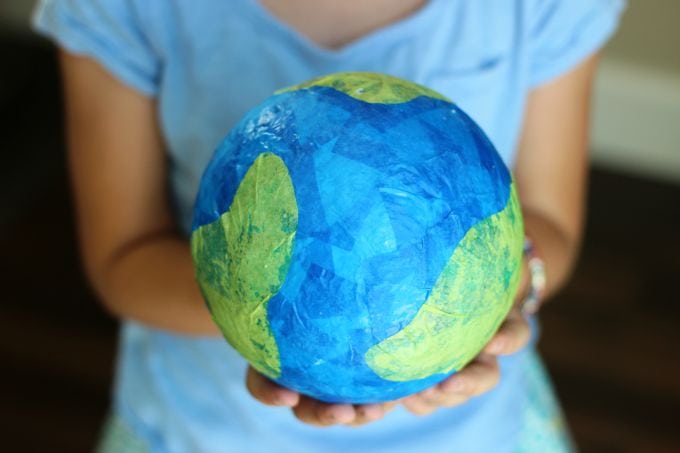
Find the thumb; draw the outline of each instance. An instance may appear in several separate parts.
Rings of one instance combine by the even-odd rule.
[[[251,395],[256,399],[266,405],[292,407],[298,404],[300,396],[298,393],[283,387],[270,380],[250,366],[247,371],[246,380],[246,386]]]

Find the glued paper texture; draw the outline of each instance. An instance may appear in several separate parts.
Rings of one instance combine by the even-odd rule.
[[[464,366],[489,340],[509,310],[516,291],[523,244],[522,218],[511,175],[481,129],[454,104],[424,87],[381,74],[345,73],[328,76],[279,92],[246,114],[220,145],[203,176],[195,207],[192,246],[198,281],[215,320],[230,343],[261,372],[285,386],[325,401],[363,403],[396,399],[429,387]]]

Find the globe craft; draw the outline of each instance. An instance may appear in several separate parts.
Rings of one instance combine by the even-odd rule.
[[[408,81],[373,73],[342,73],[324,77],[278,92],[246,114],[219,146],[203,176],[195,207],[191,241],[197,279],[214,319],[230,344],[260,372],[282,385],[326,402],[366,403],[396,399],[434,385],[469,362],[490,339],[511,308],[518,281],[523,242],[522,220],[512,176],[484,133],[462,110],[439,94]]]

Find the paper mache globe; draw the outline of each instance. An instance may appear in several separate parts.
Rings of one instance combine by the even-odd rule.
[[[375,73],[338,73],[280,91],[247,113],[218,147],[201,180],[195,208],[191,242],[197,280],[214,319],[230,344],[257,370],[281,385],[327,402],[366,403],[394,400],[430,387],[465,366],[491,338],[510,309],[518,283],[523,243],[523,224],[512,176],[482,130],[458,107],[438,93],[405,80]]]

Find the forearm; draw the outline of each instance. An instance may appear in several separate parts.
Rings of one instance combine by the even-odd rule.
[[[211,318],[195,282],[188,241],[177,233],[168,199],[167,180],[167,158],[159,126],[156,101],[122,84],[92,59],[63,52],[60,56],[64,85],[70,174],[76,207],[78,231],[84,265],[89,278],[105,307],[117,317],[134,320],[158,328],[192,335],[217,335],[218,331]]]
[[[117,317],[134,320],[157,328],[190,335],[219,335],[219,331],[214,323],[204,302],[194,278],[194,273],[188,241],[173,232],[161,232],[143,238],[120,249],[107,260],[91,277],[95,287],[106,308]]]
[[[546,296],[552,295],[566,284],[576,260],[583,229],[588,170],[588,127],[591,87],[597,63],[597,55],[593,55],[574,70],[532,91],[527,104],[525,123],[516,164],[515,175],[524,213],[526,234],[533,242],[537,253],[544,261],[547,280]]]
[[[577,258],[580,244],[580,234],[570,234],[547,216],[530,208],[523,209],[526,236],[530,238],[537,254],[544,262],[546,273],[546,289],[544,297],[549,298],[557,292],[567,283],[572,272]]]

